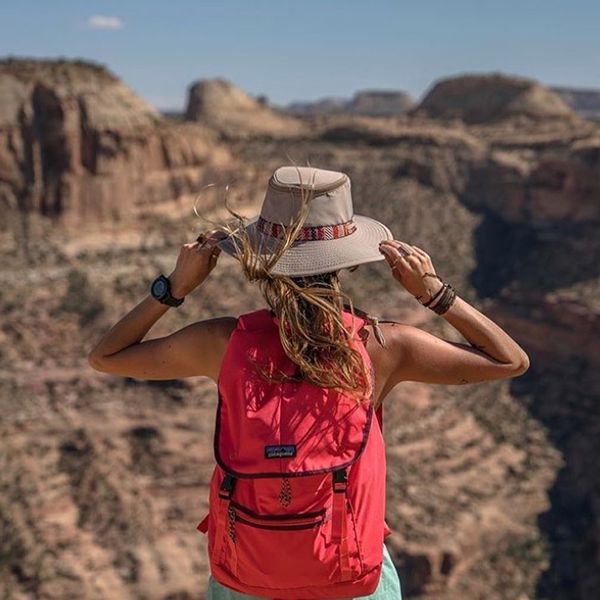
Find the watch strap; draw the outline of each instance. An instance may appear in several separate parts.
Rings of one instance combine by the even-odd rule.
[[[151,296],[161,303],[169,306],[176,307],[180,306],[184,301],[185,297],[183,298],[175,298],[171,293],[170,280],[164,274],[160,274],[151,284]],[[154,292],[155,283],[160,279],[164,284],[166,288],[165,293],[158,297]]]

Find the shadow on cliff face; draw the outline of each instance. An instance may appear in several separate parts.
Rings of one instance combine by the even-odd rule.
[[[550,509],[538,517],[538,526],[550,549],[549,564],[536,583],[536,597],[551,600],[571,600],[594,597],[600,588],[598,519],[600,512],[600,470],[597,465],[597,458],[600,454],[600,405],[598,398],[600,383],[591,360],[579,349],[556,348],[555,361],[552,357],[552,339],[547,339],[550,360],[538,363],[535,355],[530,355],[531,366],[527,373],[511,382],[510,391],[547,430],[548,439],[563,457],[564,463],[548,493]],[[475,233],[477,268],[471,275],[471,280],[480,297],[491,297],[506,305],[506,312],[529,311],[532,315],[544,293],[597,278],[600,271],[597,248],[598,244],[586,226],[574,227],[555,225],[552,230],[535,231],[531,226],[508,224],[495,215],[486,215]],[[523,292],[528,300],[525,306],[520,306],[519,298]]]
[[[600,575],[597,562],[598,548],[597,514],[600,497],[600,471],[597,466],[597,458],[600,453],[600,408],[591,378],[592,368],[584,357],[573,356],[552,369],[530,369],[526,375],[514,381],[511,387],[516,396],[529,398],[528,411],[547,427],[549,440],[563,454],[564,464],[548,493],[551,508],[538,517],[538,527],[548,541],[551,552],[548,568],[543,572],[537,582],[536,597],[557,600],[568,600],[594,597],[600,585]]]
[[[481,298],[488,297],[494,297],[509,284],[521,275],[519,271],[527,257],[534,249],[536,236],[530,227],[509,223],[490,212],[485,217],[474,232],[474,251],[477,259],[476,266],[471,275],[471,283]]]

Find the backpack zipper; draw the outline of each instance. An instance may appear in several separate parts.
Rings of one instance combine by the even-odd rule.
[[[258,515],[234,501],[230,501],[230,526],[233,527],[235,521],[243,523],[258,528],[280,530],[288,530],[307,529],[319,525],[325,521],[326,508],[310,513],[301,513],[289,515]]]
[[[236,517],[236,521],[256,528],[271,530],[297,530],[308,529],[313,528],[318,526],[323,521],[309,522],[304,524],[290,525],[267,525],[263,523],[258,523],[254,521],[248,520],[237,515]]]

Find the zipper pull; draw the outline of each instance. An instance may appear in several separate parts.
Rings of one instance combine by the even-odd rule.
[[[279,500],[282,505],[287,508],[290,504],[292,499],[292,491],[290,483],[288,478],[283,478],[282,483],[281,490],[279,496]]]
[[[234,507],[230,504],[228,508],[228,518],[229,516],[228,525],[228,534],[231,539],[234,544],[236,540],[235,529],[235,525],[236,515]]]

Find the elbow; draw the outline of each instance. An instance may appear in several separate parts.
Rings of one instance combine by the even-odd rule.
[[[518,362],[514,372],[514,376],[519,376],[524,374],[528,370],[530,365],[530,361],[528,355],[523,352],[520,361]]]
[[[104,364],[101,356],[97,355],[93,350],[88,355],[87,359],[90,366],[96,371],[105,372]]]

